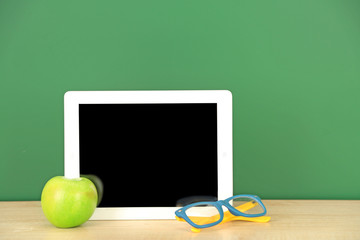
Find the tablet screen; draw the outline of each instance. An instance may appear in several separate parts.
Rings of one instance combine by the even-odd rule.
[[[217,103],[165,103],[154,104],[79,104],[80,169],[80,174],[93,174],[99,177],[104,185],[104,195],[99,207],[175,207],[181,199],[196,196],[206,196],[215,198],[218,194],[217,145]]]

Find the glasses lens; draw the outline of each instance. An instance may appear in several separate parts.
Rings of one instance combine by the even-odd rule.
[[[211,205],[198,205],[200,206],[195,206],[190,208],[185,211],[186,214],[192,222],[198,225],[204,225],[216,222],[220,219],[220,215],[218,210],[215,206]]]
[[[239,197],[231,200],[230,203],[231,205],[241,212],[247,214],[261,214],[265,212],[265,210],[257,201],[250,198],[244,197]]]

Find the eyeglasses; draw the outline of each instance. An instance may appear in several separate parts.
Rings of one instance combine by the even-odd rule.
[[[214,226],[218,224],[234,220],[241,220],[257,222],[268,222],[271,218],[265,215],[267,211],[259,196],[254,195],[242,194],[244,195],[239,195],[233,196],[224,200],[220,200],[215,202],[199,202],[191,204],[179,209],[175,213],[177,221],[186,221],[194,228],[190,229],[194,232],[199,232],[201,228],[206,228]],[[223,206],[229,210],[227,211],[223,211]]]

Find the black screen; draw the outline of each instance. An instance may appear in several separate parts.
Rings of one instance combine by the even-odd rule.
[[[104,186],[103,199],[98,207],[173,207],[184,199],[190,200],[199,198],[212,199],[216,198],[218,189],[217,180],[217,103],[193,103],[189,104],[79,104],[80,141],[80,174],[92,174],[100,178]]]

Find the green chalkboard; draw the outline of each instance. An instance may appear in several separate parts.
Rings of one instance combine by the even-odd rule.
[[[47,1],[43,0],[25,1],[1,0],[0,6],[0,200],[39,200],[43,184],[53,176],[63,174],[63,94],[69,90],[106,90],[227,89],[233,92],[234,120],[234,193],[252,193],[267,198],[360,199],[360,2],[351,0],[318,0],[232,1],[228,0],[172,1],[165,0],[113,1]]]

